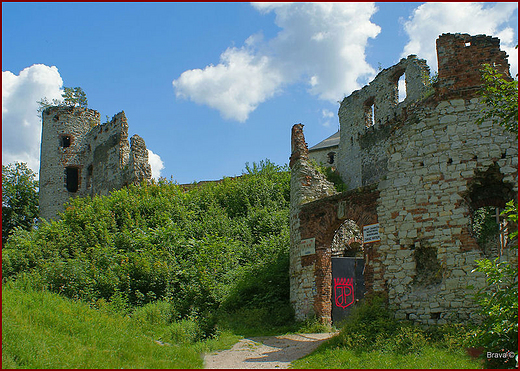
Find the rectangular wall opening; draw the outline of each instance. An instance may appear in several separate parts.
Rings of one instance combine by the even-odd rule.
[[[62,135],[60,138],[60,145],[62,148],[66,148],[70,147],[71,143],[71,136],[69,135]]]
[[[67,189],[68,192],[72,192],[74,193],[78,191],[79,187],[79,168],[75,167],[68,167],[66,168],[65,169],[65,185]]]
[[[365,125],[366,127],[370,127],[374,125],[375,123],[375,98],[371,96],[364,104],[364,113]]]
[[[406,98],[407,95],[406,90],[406,77],[404,73],[399,77],[397,84],[398,94],[398,103],[399,103],[403,102]]]

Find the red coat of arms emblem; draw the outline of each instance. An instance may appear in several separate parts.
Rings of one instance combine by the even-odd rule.
[[[337,307],[345,308],[351,305],[354,301],[354,297],[353,278],[334,278],[334,300]]]

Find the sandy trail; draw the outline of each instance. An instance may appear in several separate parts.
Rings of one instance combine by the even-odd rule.
[[[291,362],[304,356],[310,353],[326,340],[335,335],[335,333],[317,333],[315,334],[294,334],[266,337],[254,337],[242,339],[230,349],[205,355],[205,369],[262,369],[289,368]]]

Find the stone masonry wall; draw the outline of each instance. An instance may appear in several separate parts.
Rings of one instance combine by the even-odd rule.
[[[292,151],[290,160],[291,176],[290,237],[291,241],[290,256],[290,300],[296,312],[296,318],[302,320],[315,313],[314,308],[314,298],[317,294],[315,275],[316,261],[306,261],[302,262],[302,248],[301,244],[302,238],[300,231],[300,211],[302,205],[314,200],[336,194],[333,184],[329,182],[308,163],[308,150],[303,133],[303,125],[297,124],[292,127],[291,145]]]
[[[337,157],[338,164],[337,168],[349,189],[352,189],[379,181],[380,176],[386,172],[388,158],[386,153],[387,139],[390,133],[391,123],[407,112],[407,108],[426,94],[427,86],[426,82],[429,76],[429,69],[424,60],[418,59],[414,55],[402,60],[396,65],[381,71],[371,83],[347,97],[341,103],[338,113],[341,131],[339,150]],[[398,104],[398,79],[405,74],[406,88],[406,99]]]
[[[148,160],[148,154],[144,141],[137,135],[131,138],[131,145],[128,140],[128,124],[124,112],[115,115],[110,122],[100,124],[99,113],[93,110],[79,107],[50,107],[42,113],[42,137],[40,171],[40,216],[45,219],[55,219],[63,209],[63,204],[72,197],[100,195],[107,195],[111,190],[118,189],[129,184],[151,179],[151,170]],[[74,168],[73,172],[77,172],[77,189],[66,188],[69,176],[67,168]],[[65,142],[62,138],[68,138]]]
[[[485,171],[495,164],[499,167],[503,182],[511,185],[512,191],[506,198],[495,184],[490,190],[491,194],[499,192],[498,197],[491,197],[478,206],[504,206],[505,202],[514,197],[517,191],[517,139],[501,127],[493,126],[490,121],[478,126],[475,121],[480,115],[482,106],[478,98],[442,101],[432,107],[427,107],[417,112],[413,122],[407,122],[392,135],[386,179],[379,183],[380,201],[377,212],[380,220],[381,244],[378,250],[382,257],[379,263],[373,262],[374,270],[383,272],[383,279],[376,284],[376,290],[387,291],[390,303],[397,312],[397,318],[407,318],[425,323],[444,323],[450,319],[465,320],[474,315],[473,291],[467,290],[467,286],[483,287],[485,277],[471,271],[475,268],[475,260],[485,256],[470,231],[471,215],[471,201],[465,196],[477,173]],[[424,254],[433,262],[430,267],[418,267],[420,254]],[[422,273],[420,269],[432,269]]]
[[[87,195],[85,179],[80,176],[86,172],[84,160],[85,145],[84,140],[92,128],[99,124],[99,113],[90,109],[67,107],[51,107],[42,112],[42,135],[39,180],[40,187],[39,194],[39,207],[40,217],[46,219],[55,218],[58,212],[62,211],[64,203],[68,201],[71,196],[64,183],[66,167],[76,167],[80,174],[78,195],[83,196]],[[70,146],[64,147],[62,141],[63,137],[69,137]]]
[[[107,195],[110,190],[120,188],[124,182],[124,175],[123,170],[127,165],[130,149],[128,141],[128,123],[123,111],[113,117],[111,121],[98,126],[93,129],[86,138],[87,148],[85,155],[85,161],[90,164],[91,168],[89,172],[84,175],[92,178],[88,182],[91,186],[89,190],[89,194]]]

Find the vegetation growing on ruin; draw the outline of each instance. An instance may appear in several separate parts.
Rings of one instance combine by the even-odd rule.
[[[482,103],[486,105],[482,111],[484,115],[476,122],[481,123],[486,120],[490,120],[496,125],[502,125],[510,132],[518,134],[518,79],[506,78],[493,67],[485,63],[482,70],[482,78],[484,82],[481,92],[483,99]]]
[[[338,192],[343,192],[349,189],[348,187],[341,177],[338,170],[334,167],[330,166],[326,166],[322,164],[318,164],[318,162],[314,160],[310,160],[309,163],[330,182],[334,185],[335,190]]]
[[[475,298],[480,306],[480,313],[483,317],[483,323],[472,334],[471,340],[474,345],[483,347],[489,352],[504,354],[506,352],[515,352],[518,357],[518,264],[504,261],[499,257],[492,259],[484,259],[476,261],[477,266],[475,270],[483,273],[486,277],[486,286],[476,293]],[[476,122],[481,123],[485,120],[491,120],[496,125],[500,125],[513,134],[518,135],[518,80],[506,78],[489,65],[484,65],[482,72],[483,83],[482,90],[483,102],[486,106],[483,117]],[[501,214],[508,221],[509,231],[509,239],[513,240],[518,238],[518,200],[512,199],[507,204]],[[517,368],[517,361],[513,358],[485,358],[486,368]],[[512,248],[517,249],[518,242],[508,244]]]
[[[64,87],[63,90],[61,99],[54,99],[50,101],[45,97],[38,101],[38,114],[41,115],[43,111],[47,108],[54,106],[65,107],[76,107],[88,108],[88,100],[86,94],[81,87]]]

